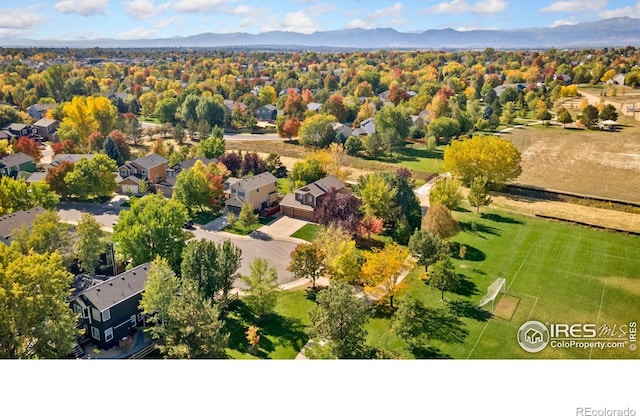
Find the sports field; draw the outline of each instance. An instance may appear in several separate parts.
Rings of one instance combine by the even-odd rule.
[[[632,321],[640,321],[640,237],[591,229],[577,226],[512,215],[490,209],[483,218],[472,212],[455,212],[454,216],[460,221],[463,231],[452,239],[468,247],[466,258],[454,260],[458,271],[465,277],[460,293],[444,293],[448,301],[465,300],[473,307],[485,295],[487,287],[498,277],[506,278],[506,294],[497,296],[493,318],[489,318],[470,307],[457,320],[443,320],[443,332],[456,335],[445,341],[436,340],[432,342],[434,356],[477,359],[522,358],[577,358],[581,359],[624,358],[639,358],[640,354],[628,348],[599,350],[571,348],[561,349],[548,346],[539,353],[525,352],[517,343],[517,330],[527,320],[536,320],[543,323],[596,324],[599,331],[603,323],[616,330]],[[446,309],[451,305],[440,301],[440,292],[427,286],[415,273],[409,277],[411,291],[431,308]],[[399,341],[390,336],[382,340],[368,339],[372,344],[391,349],[396,348]],[[373,326],[385,324],[380,320],[372,322]],[[491,312],[490,304],[482,309]]]

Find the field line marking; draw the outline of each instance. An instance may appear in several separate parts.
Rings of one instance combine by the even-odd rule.
[[[538,297],[535,297],[535,301],[533,306],[532,307],[528,316],[527,321],[529,321],[531,317],[539,299]]]
[[[598,323],[600,318],[601,310],[604,298],[606,288],[608,279],[605,279],[604,282],[603,288],[602,290],[601,299],[597,316],[596,321],[596,326]],[[593,348],[590,348],[589,360],[590,359],[591,359]]]
[[[527,254],[521,263],[520,267],[519,268],[516,272],[509,285],[506,290],[508,292],[513,283],[524,265],[526,261],[530,255],[532,253],[535,246],[541,237],[542,236],[539,236],[531,247]]]
[[[468,360],[477,346],[480,340],[486,329],[491,321],[492,320],[488,320],[485,326],[478,337],[477,341],[476,342],[473,347],[469,353],[467,357]]]

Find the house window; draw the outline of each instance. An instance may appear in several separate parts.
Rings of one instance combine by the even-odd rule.
[[[97,309],[93,308],[91,308],[91,311],[93,320],[100,322],[101,322],[101,318],[100,313]]]
[[[109,329],[105,330],[105,341],[107,342],[113,339],[113,328],[107,328]]]
[[[82,308],[76,303],[73,304],[73,309],[76,314],[78,314],[78,315],[82,313]]]
[[[312,197],[311,195],[307,195],[307,201],[308,203],[312,203],[313,198]]]
[[[128,171],[126,170],[121,170],[120,172],[120,176],[124,178],[125,177],[129,176],[128,173]]]
[[[89,317],[89,308],[84,308],[82,312],[83,314],[83,318],[88,319]]]
[[[260,192],[260,188],[256,188],[256,193],[259,193]]]
[[[110,313],[110,309],[107,309],[101,313],[102,321],[104,322],[108,321],[111,317]]]
[[[238,197],[242,198],[245,197],[245,192],[239,191],[238,193]]]
[[[99,341],[100,339],[100,332],[98,328],[92,326],[91,328],[91,332],[92,338],[93,338]]]
[[[147,175],[147,170],[145,169],[141,169],[141,174],[143,175]]]

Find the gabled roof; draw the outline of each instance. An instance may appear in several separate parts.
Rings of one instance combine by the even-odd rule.
[[[0,158],[0,167],[15,167],[21,165],[25,163],[34,162],[34,160],[32,157],[21,152]]]
[[[94,154],[57,154],[53,159],[50,165],[52,166],[56,166],[61,163],[66,161],[67,162],[76,163],[84,158],[91,160],[94,156]]]
[[[131,297],[144,291],[148,270],[151,263],[147,262],[137,266],[120,274],[77,293],[75,297],[81,298],[86,303],[90,303],[101,312]]]
[[[319,110],[322,106],[322,103],[312,102],[308,104],[307,105],[308,110],[315,111]]]
[[[277,110],[277,107],[275,105],[271,104],[268,104],[263,106],[259,108],[258,109],[258,110],[263,109],[265,109],[269,111],[273,111]]]
[[[344,188],[345,184],[341,180],[336,177],[332,175],[328,175],[328,176],[298,189],[296,192],[310,193],[316,197],[324,194],[330,190],[331,188],[335,188],[337,190]]]
[[[201,157],[192,158],[179,163],[171,167],[176,171],[185,170],[192,168],[198,160],[202,162],[206,167],[211,163],[217,163],[218,159],[214,158],[210,159],[203,156],[199,156]]]
[[[42,118],[41,118],[33,124],[33,126],[40,127],[48,127],[54,124],[58,123],[58,121],[54,119]]]
[[[27,183],[35,183],[44,182],[47,174],[47,172],[33,172],[35,173],[30,173],[27,179],[26,180]]]
[[[24,211],[19,211],[0,217],[0,236],[5,243],[15,230],[20,228],[25,225],[31,225],[34,221],[36,216],[41,213],[45,212],[45,209],[41,207],[37,207]]]
[[[275,184],[277,182],[277,178],[269,172],[265,172],[260,174],[243,179],[231,185],[235,188],[240,191],[249,191],[255,189],[261,188],[263,186],[271,183]]]
[[[33,104],[27,108],[27,112],[28,111],[33,108],[34,109],[39,112],[45,111],[49,109],[55,108],[56,105],[54,104]]]
[[[168,160],[161,156],[155,153],[146,156],[142,158],[132,161],[131,163],[146,169],[148,170],[162,164],[167,164]]]
[[[360,129],[362,129],[366,134],[370,135],[376,132],[375,126],[375,122],[374,118],[369,118],[360,122]]]

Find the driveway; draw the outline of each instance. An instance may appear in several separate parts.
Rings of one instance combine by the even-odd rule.
[[[290,236],[296,231],[306,224],[311,223],[308,221],[302,220],[285,216],[281,216],[269,224],[268,224],[260,228],[258,232],[272,239],[279,239],[288,240],[297,243],[305,242],[304,241]]]

